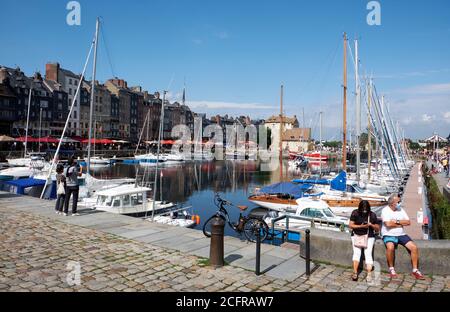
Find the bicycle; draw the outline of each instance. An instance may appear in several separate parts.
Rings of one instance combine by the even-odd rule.
[[[243,216],[242,213],[249,207],[245,206],[235,206],[236,208],[240,209],[239,222],[235,224],[231,222],[229,214],[225,207],[226,206],[234,206],[233,204],[228,201],[224,200],[220,197],[219,193],[216,193],[214,200],[215,204],[219,209],[215,214],[206,221],[203,227],[203,232],[206,237],[211,237],[211,223],[215,217],[219,217],[223,219],[234,231],[241,235],[244,234],[248,241],[252,242],[256,242],[256,236],[259,230],[261,241],[264,241],[267,237],[269,233],[269,228],[265,221],[261,219],[255,217],[247,216]]]

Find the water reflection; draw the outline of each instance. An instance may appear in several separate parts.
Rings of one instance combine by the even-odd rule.
[[[310,173],[320,168],[312,164],[306,169],[296,169],[289,166],[287,161],[283,162],[282,166],[273,171],[261,171],[261,165],[260,161],[242,160],[237,161],[225,160],[223,161],[189,162],[170,165],[166,165],[159,170],[161,174],[157,180],[157,198],[192,207],[192,213],[200,215],[201,224],[196,228],[201,229],[203,224],[216,210],[213,200],[215,192],[220,192],[222,197],[232,202],[236,205],[246,205],[250,207],[246,213],[257,206],[247,200],[248,196],[253,192],[255,188],[281,181],[288,181],[298,177],[305,173]],[[149,166],[131,165],[118,163],[112,166],[101,168],[92,168],[92,174],[98,178],[120,178],[124,177],[133,178],[152,183],[155,178],[155,167]],[[323,163],[322,171],[337,170],[337,163]],[[239,209],[230,207],[229,212],[232,220],[237,222],[239,215]],[[232,230],[226,227],[226,235],[236,235]]]

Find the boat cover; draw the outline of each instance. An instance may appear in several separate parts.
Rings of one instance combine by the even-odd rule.
[[[277,183],[267,186],[266,186],[260,189],[260,193],[271,194],[286,194],[290,195],[295,198],[299,198],[303,197],[304,192],[310,190],[313,186],[309,184],[300,184],[289,182],[279,182],[281,183]]]

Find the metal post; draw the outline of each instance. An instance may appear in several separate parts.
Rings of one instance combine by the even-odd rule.
[[[310,274],[310,230],[308,229],[304,232],[306,233],[305,238],[305,252],[306,270],[306,274],[309,278]]]
[[[224,233],[225,221],[220,217],[216,216],[212,221],[211,226],[211,232],[210,255],[210,265],[214,267],[222,267],[224,264]]]
[[[255,270],[255,274],[259,276],[261,274],[260,269],[260,263],[261,245],[260,228],[260,224],[258,223],[256,227],[256,257]]]

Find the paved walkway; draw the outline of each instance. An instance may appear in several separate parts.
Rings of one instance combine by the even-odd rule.
[[[423,239],[424,236],[422,228],[422,223],[419,223],[418,217],[418,213],[420,210],[423,214],[427,213],[423,206],[424,202],[424,195],[423,191],[424,183],[421,170],[420,172],[420,163],[416,163],[412,170],[403,194],[403,207],[408,215],[412,224],[404,229],[411,238],[416,240]]]
[[[64,217],[55,215],[51,206],[52,202],[44,202],[28,197],[18,197],[0,192],[0,291],[201,291],[385,291],[450,291],[450,276],[437,276],[429,277],[424,281],[417,281],[409,275],[401,275],[399,279],[391,281],[385,274],[381,274],[380,285],[370,286],[364,280],[357,283],[350,281],[351,270],[329,265],[320,265],[308,280],[305,276],[291,277],[274,277],[267,274],[258,277],[252,272],[238,265],[236,260],[221,269],[213,269],[204,265],[204,259],[194,254],[177,250],[168,243],[172,240],[164,233],[168,231],[165,227],[153,224],[151,229],[147,228],[148,221],[103,213],[78,217]],[[267,256],[266,265],[289,254],[289,250],[271,246],[265,246]],[[187,243],[186,234],[198,238],[199,232],[192,230],[188,234],[180,229],[171,228],[174,237],[178,237],[178,249],[192,243]],[[73,285],[70,281],[77,281],[69,274],[80,265],[80,284]],[[234,239],[227,237],[226,244],[230,250],[234,248]],[[254,250],[254,246],[248,246],[248,250]],[[154,235],[154,239],[150,240],[149,235]],[[107,233],[113,229],[117,233]],[[161,231],[153,231],[160,227]]]

